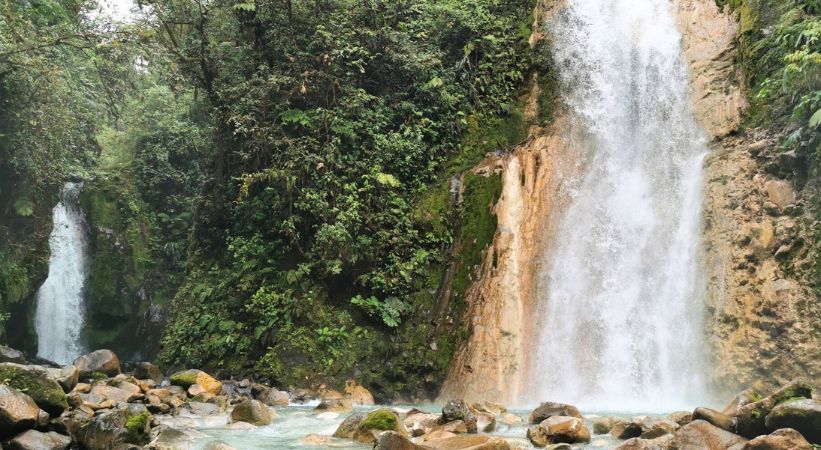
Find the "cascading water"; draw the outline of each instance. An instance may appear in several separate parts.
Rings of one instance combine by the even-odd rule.
[[[582,144],[582,176],[570,183],[571,202],[562,219],[553,249],[540,276],[539,329],[529,383],[542,399],[568,402],[590,410],[651,411],[690,407],[703,396],[701,352],[703,286],[699,263],[702,160],[707,151],[706,136],[695,121],[681,45],[670,0],[568,0],[566,8],[548,25],[576,140]]]
[[[49,241],[51,254],[47,279],[37,292],[36,303],[35,324],[38,337],[38,356],[62,364],[68,364],[83,353],[80,337],[84,320],[83,290],[87,271],[87,243],[85,218],[77,203],[83,184],[70,182],[65,184],[61,194],[61,200],[53,210],[53,229]]]

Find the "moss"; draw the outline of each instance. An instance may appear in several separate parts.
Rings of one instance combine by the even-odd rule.
[[[125,425],[127,432],[135,435],[144,434],[148,426],[150,418],[150,414],[146,411],[144,411],[139,414],[129,417]]]
[[[0,364],[0,383],[5,384],[29,395],[39,407],[53,416],[59,416],[68,406],[66,396],[59,384],[47,377],[45,373],[11,364]]]
[[[397,426],[397,417],[393,411],[386,409],[379,409],[368,414],[366,418],[361,422],[360,428],[364,430],[395,430]]]
[[[192,385],[196,383],[197,376],[201,371],[194,369],[183,371],[175,373],[170,376],[170,384],[180,386],[187,389]]]

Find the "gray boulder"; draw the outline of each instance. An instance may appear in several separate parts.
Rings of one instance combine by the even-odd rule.
[[[810,442],[816,444],[821,444],[821,401],[813,399],[803,399],[788,401],[780,404],[772,409],[765,419],[765,424],[768,430],[775,430],[783,428],[791,428],[799,432]]]
[[[80,372],[81,377],[87,376],[94,372],[102,373],[110,377],[116,376],[121,373],[121,366],[119,358],[113,351],[105,349],[100,349],[80,357],[75,360],[73,364]]]
[[[71,442],[71,438],[54,432],[42,432],[34,430],[29,430],[2,444],[4,450],[67,450]]]

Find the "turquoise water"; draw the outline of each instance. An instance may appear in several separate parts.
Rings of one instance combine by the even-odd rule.
[[[334,448],[339,449],[370,449],[370,446],[358,444],[349,440],[331,438],[331,436],[340,424],[350,413],[337,414],[333,413],[317,414],[313,412],[313,405],[297,406],[277,409],[278,418],[269,426],[232,429],[226,414],[208,417],[187,417],[183,416],[162,418],[162,423],[187,432],[192,435],[191,450],[201,450],[209,443],[216,440],[223,441],[238,450],[289,450],[293,449],[314,450]],[[534,449],[526,439],[526,425],[523,421],[520,425],[510,426],[498,423],[497,430],[488,434],[509,440],[512,449]],[[573,446],[580,449],[606,449],[615,447],[619,442],[606,435],[594,435],[590,444]],[[404,405],[391,407],[401,413],[415,408],[434,413],[441,413],[440,405]],[[314,443],[303,442],[308,435],[318,435],[322,442]],[[509,411],[526,419],[530,410],[515,410]],[[356,412],[367,412],[377,407],[355,407]],[[592,420],[597,415],[586,416],[588,427],[592,432]],[[631,414],[608,414],[601,415],[627,417]]]

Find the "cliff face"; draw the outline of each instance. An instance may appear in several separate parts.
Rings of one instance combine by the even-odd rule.
[[[711,376],[715,385],[728,392],[757,381],[762,388],[800,376],[818,381],[821,313],[816,296],[809,288],[811,260],[806,247],[811,244],[811,218],[801,216],[803,202],[790,183],[771,175],[772,158],[766,156],[776,145],[776,140],[764,132],[740,132],[747,103],[742,72],[736,67],[738,27],[734,16],[719,9],[713,0],[677,0],[674,4],[690,74],[697,118],[712,140],[712,151],[705,162],[704,249],[703,258],[707,285],[707,327],[712,361]],[[534,355],[526,345],[533,335],[536,278],[544,253],[549,252],[556,223],[566,202],[561,179],[575,173],[575,154],[569,122],[559,115],[550,128],[533,128],[527,142],[506,155],[490,158],[474,172],[502,171],[504,192],[493,209],[499,221],[496,236],[484,258],[479,277],[467,293],[469,311],[465,319],[472,336],[454,357],[441,397],[516,403],[527,390],[523,383]],[[543,0],[534,13],[538,25],[561,6],[560,2]],[[546,38],[543,28],[535,25],[531,45]]]
[[[680,0],[677,5],[685,55],[690,67],[696,113],[701,124],[714,140],[711,153],[705,163],[704,246],[704,265],[708,279],[707,307],[709,316],[707,333],[711,342],[712,376],[717,389],[731,391],[754,384],[765,389],[801,377],[817,382],[821,365],[818,356],[821,341],[818,327],[821,311],[816,295],[810,287],[812,259],[807,247],[812,244],[811,217],[806,211],[809,204],[795,189],[792,182],[776,176],[788,172],[792,160],[775,157],[779,139],[764,130],[743,130],[742,121],[746,106],[743,76],[734,64],[738,57],[736,43],[738,28],[732,16],[719,10],[712,1]]]

